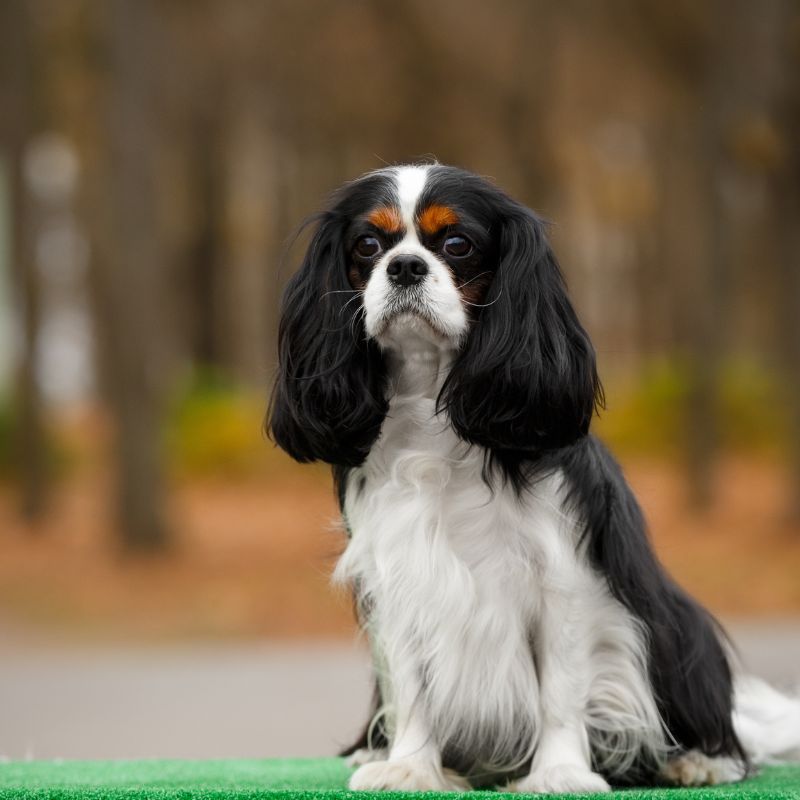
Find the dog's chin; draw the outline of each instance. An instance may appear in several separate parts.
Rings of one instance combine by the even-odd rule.
[[[405,349],[411,342],[443,349],[453,346],[452,338],[445,329],[423,310],[410,310],[406,309],[385,315],[367,328],[368,335],[376,341],[382,349]]]

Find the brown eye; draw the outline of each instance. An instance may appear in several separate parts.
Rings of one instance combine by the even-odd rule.
[[[364,236],[358,239],[354,247],[354,254],[361,259],[373,259],[379,255],[382,251],[381,245],[377,238],[370,236]]]
[[[445,254],[454,258],[463,258],[469,256],[473,251],[472,243],[464,237],[460,236],[451,236],[446,239],[443,245],[443,250]]]

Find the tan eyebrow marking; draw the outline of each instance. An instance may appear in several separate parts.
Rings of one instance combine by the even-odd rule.
[[[432,235],[444,228],[458,223],[459,219],[458,215],[453,209],[446,206],[438,205],[429,205],[418,217],[418,222],[421,229],[426,235]]]
[[[397,233],[403,230],[403,223],[399,210],[393,207],[387,206],[373,210],[368,216],[367,219],[371,224],[387,233]]]

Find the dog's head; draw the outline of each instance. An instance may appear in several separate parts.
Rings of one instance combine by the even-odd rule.
[[[565,446],[586,435],[600,391],[593,349],[573,310],[541,219],[486,180],[460,169],[436,165],[394,167],[367,174],[337,191],[328,210],[321,214],[304,260],[285,291],[279,335],[279,370],[271,406],[270,427],[275,441],[296,459],[354,466],[362,462],[378,435],[388,407],[385,351],[397,346],[403,331],[411,330],[454,355],[437,404],[462,439],[497,453],[525,454]]]

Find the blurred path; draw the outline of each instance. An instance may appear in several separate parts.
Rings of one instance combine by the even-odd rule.
[[[208,758],[329,755],[356,733],[365,719],[371,691],[366,651],[343,642],[296,644],[217,644],[176,646],[94,647],[51,644],[0,628],[0,756],[11,758],[126,758],[145,757]],[[800,622],[735,623],[727,625],[750,670],[783,686],[800,682]]]

